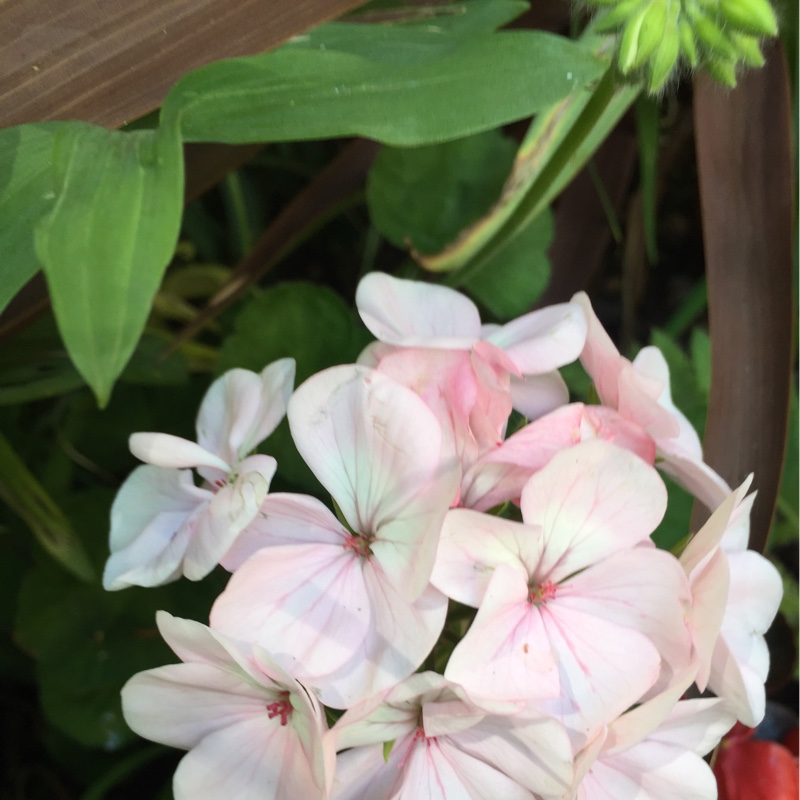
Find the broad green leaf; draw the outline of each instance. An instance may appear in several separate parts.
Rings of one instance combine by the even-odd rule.
[[[182,148],[176,129],[164,125],[159,131],[115,132],[80,123],[59,126],[53,152],[56,198],[52,212],[38,223],[35,234],[36,250],[45,271],[59,329],[75,366],[93,389],[101,406],[107,403],[114,382],[129,359],[144,328],[155,292],[174,250],[179,230],[183,189]]]
[[[338,22],[320,26],[291,40],[285,47],[340,51],[399,66],[422,62],[436,58],[458,46],[464,37],[490,33],[509,22],[527,10],[529,4],[516,0],[469,0],[441,7],[439,15],[390,24],[373,24]]]
[[[186,141],[246,142],[314,139],[359,135],[402,147],[428,144],[462,137],[527,116],[559,100],[602,74],[605,65],[579,45],[564,38],[537,31],[509,31],[469,38],[440,57],[400,66],[343,52],[286,47],[268,54],[216,63],[185,76],[172,90],[165,101],[164,120],[177,120]]]
[[[93,580],[94,572],[81,542],[66,517],[1,433],[0,436],[0,499],[20,517],[43,548],[68,571],[84,581]]]
[[[778,501],[778,511],[788,522],[794,526],[794,539],[797,539],[798,531],[798,488],[800,484],[800,478],[798,474],[800,462],[800,456],[798,452],[798,442],[800,438],[800,432],[798,420],[798,395],[796,385],[793,385],[789,414],[789,424],[787,434],[787,444],[780,490]]]
[[[486,212],[499,194],[514,158],[515,144],[499,131],[495,130],[440,144],[411,148],[384,148],[379,154],[368,178],[366,196],[372,222],[383,235],[397,246],[424,253],[437,251],[455,238],[462,230]]]
[[[0,130],[0,312],[19,290],[41,267],[34,250],[33,227],[50,209],[54,201],[51,161],[55,123],[24,125]]]
[[[510,239],[495,253],[482,270],[467,281],[464,288],[480,303],[490,310],[499,319],[505,321],[528,312],[547,286],[550,275],[550,263],[547,253],[553,234],[552,215],[547,211],[538,216],[515,237]]]

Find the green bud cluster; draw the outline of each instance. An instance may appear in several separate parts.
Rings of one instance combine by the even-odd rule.
[[[692,68],[703,67],[719,82],[731,87],[736,86],[736,70],[739,65],[761,67],[764,62],[760,47],[760,38],[775,36],[778,29],[776,16],[769,0],[587,0],[602,11],[593,25],[598,32],[619,32],[618,67],[624,75],[645,79],[650,93],[657,94],[683,62]]]

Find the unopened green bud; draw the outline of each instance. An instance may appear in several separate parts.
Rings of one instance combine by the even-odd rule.
[[[757,37],[739,33],[732,33],[731,38],[733,43],[736,47],[741,61],[751,67],[760,68],[765,64],[765,60],[761,52]]]
[[[642,8],[630,17],[623,30],[620,45],[620,50],[618,63],[621,71],[624,75],[634,68],[638,52],[638,46],[639,36],[648,11],[648,6]]]
[[[679,31],[680,49],[692,68],[696,67],[698,63],[698,57],[696,44],[692,27],[684,18],[681,18],[679,24]]]
[[[598,32],[609,32],[615,30],[628,20],[631,16],[642,4],[644,0],[621,0],[614,8],[610,9],[597,18],[594,24],[594,29]]]
[[[710,75],[718,82],[731,88],[735,87],[737,82],[735,72],[735,60],[719,59],[711,59],[705,66]]]
[[[669,0],[654,0],[648,8],[639,32],[637,48],[632,67],[637,68],[643,65],[656,50],[666,34],[667,14]]]
[[[729,59],[735,59],[737,54],[736,49],[726,34],[715,21],[699,11],[693,14],[692,20],[695,34],[702,44],[703,44],[709,49]]]
[[[677,14],[672,14],[668,20],[661,40],[650,63],[650,71],[648,89],[651,94],[656,94],[661,90],[675,67],[680,51],[680,39],[677,18]]]
[[[773,9],[768,0],[720,0],[719,5],[720,11],[732,25],[747,33],[755,35],[776,36],[778,29],[777,20]]]

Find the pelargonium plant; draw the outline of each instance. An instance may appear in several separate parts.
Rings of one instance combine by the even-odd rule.
[[[130,449],[147,464],[132,473],[114,501],[107,589],[202,578],[218,563],[233,574],[205,624],[159,612],[158,629],[181,662],[136,674],[123,688],[123,711],[134,732],[187,751],[174,777],[175,798],[378,800],[716,798],[716,782],[704,757],[737,720],[752,727],[764,716],[768,655],[763,636],[778,608],[783,585],[773,565],[748,548],[751,481],[733,490],[704,462],[698,436],[671,399],[667,364],[657,348],[644,348],[633,362],[621,357],[582,293],[569,303],[534,311],[501,327],[482,325],[473,302],[453,290],[372,273],[358,287],[357,308],[375,339],[356,363],[324,369],[292,392],[292,360],[267,365],[261,375],[235,369],[214,382],[200,408],[197,444],[165,434],[134,434]],[[269,492],[275,459],[253,452],[286,413],[296,448],[331,497],[331,505],[309,495]],[[676,553],[657,548],[651,537],[667,508],[664,472],[708,507],[709,521]],[[599,404],[572,403],[557,369],[579,359],[594,384]]]

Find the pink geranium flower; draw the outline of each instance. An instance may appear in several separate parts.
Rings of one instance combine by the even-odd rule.
[[[262,800],[290,798],[322,799],[328,796],[333,775],[334,743],[326,735],[325,713],[317,699],[259,648],[248,651],[201,624],[176,618],[162,611],[157,614],[157,623],[164,639],[184,663],[166,666],[139,673],[129,680],[122,691],[123,714],[133,731],[153,741],[189,750],[176,771],[173,787],[176,800],[217,800],[230,797],[239,800]]]
[[[194,581],[203,578],[214,568],[246,525],[255,517],[277,467],[274,457],[249,454],[280,424],[294,380],[295,360],[282,358],[265,368],[260,375],[243,369],[230,370],[213,383],[204,397],[197,417],[197,443],[164,433],[136,433],[130,439],[131,452],[149,465],[135,469],[118,493],[111,510],[110,555],[103,575],[104,588],[112,590],[134,585],[152,586],[172,581],[182,574]],[[204,487],[195,486],[189,466],[194,468],[205,481]]]
[[[579,306],[572,303],[557,305],[529,313],[502,326],[482,326],[477,308],[467,297],[447,287],[400,279],[377,272],[365,276],[358,285],[355,302],[366,326],[380,342],[397,347],[470,351],[488,364],[501,364],[509,377],[519,379],[510,386],[517,410],[532,419],[567,401],[568,392],[556,369],[575,360],[581,352],[586,337],[586,324]]]
[[[456,800],[492,797],[505,800],[556,800],[565,796],[572,778],[572,753],[565,730],[553,719],[511,713],[515,706],[487,708],[473,702],[460,687],[429,671],[413,675],[380,700],[368,701],[347,711],[332,730],[338,749],[352,748],[338,756],[333,800]]]
[[[471,627],[453,653],[444,675],[479,697],[541,700],[541,705],[576,729],[587,731],[618,715],[643,696],[660,679],[666,682],[674,669],[683,669],[689,660],[690,642],[684,619],[689,585],[675,557],[654,548],[648,537],[663,516],[667,492],[655,470],[630,452],[599,440],[584,442],[554,456],[524,487],[521,498],[522,524],[460,508],[447,513],[432,582],[454,600],[480,609]]]
[[[397,683],[416,669],[434,646],[444,624],[448,599],[429,584],[442,520],[457,490],[458,471],[454,463],[441,465],[441,431],[434,415],[414,392],[363,366],[341,366],[321,372],[299,387],[289,404],[288,415],[296,446],[323,485],[330,491],[343,517],[341,522],[317,499],[298,495],[273,495],[264,501],[259,518],[246,531],[224,561],[235,573],[210,614],[212,627],[239,639],[258,641],[291,667],[294,674],[316,688],[327,705],[343,708]]]
[[[579,753],[576,759],[576,800],[619,800],[623,798],[643,797],[652,800],[717,800],[716,782],[709,766],[702,757],[712,750],[734,722],[734,717],[719,699],[678,700],[692,679],[690,676],[615,720]]]

